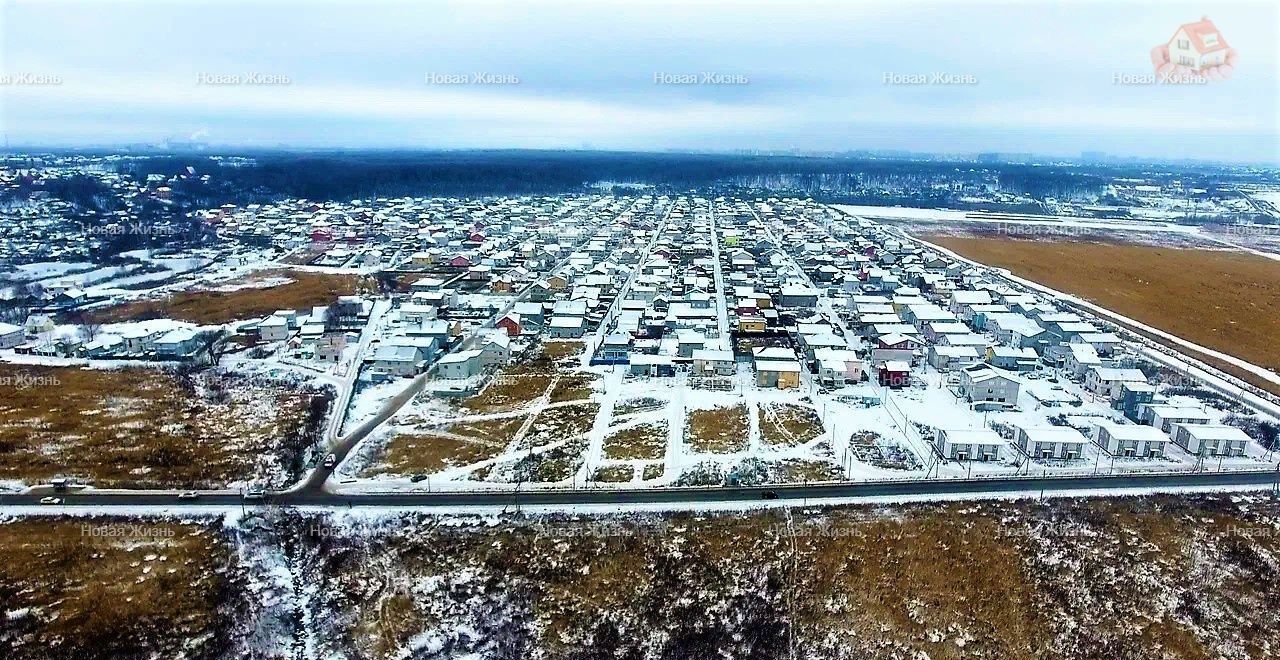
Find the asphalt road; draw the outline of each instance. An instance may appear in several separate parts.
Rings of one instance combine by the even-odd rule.
[[[821,505],[822,500],[910,496],[996,496],[1009,493],[1050,494],[1072,491],[1100,491],[1134,489],[1167,490],[1191,487],[1276,487],[1280,474],[1277,470],[1219,472],[962,479],[911,480],[756,487],[658,488],[639,490],[535,490],[520,492],[439,492],[343,494],[320,491],[285,491],[269,493],[259,500],[245,500],[236,492],[204,492],[195,500],[179,500],[177,492],[152,491],[118,492],[85,491],[55,494],[67,505],[104,507],[177,506],[301,506],[343,508],[387,507],[528,506],[567,507],[582,505],[728,504],[773,499]],[[42,507],[52,511],[61,508],[38,503],[48,492],[0,495],[0,507]]]

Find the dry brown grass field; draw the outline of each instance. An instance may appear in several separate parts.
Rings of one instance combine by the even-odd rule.
[[[1197,502],[1174,498],[1029,502],[974,502],[843,509],[809,517],[766,513],[713,517],[691,514],[664,519],[611,521],[623,531],[594,534],[560,523],[541,529],[484,529],[399,536],[396,544],[369,544],[371,553],[338,552],[324,565],[325,592],[335,594],[332,612],[355,631],[352,645],[373,657],[392,658],[419,630],[401,628],[395,619],[378,627],[379,600],[389,602],[433,633],[479,647],[462,636],[480,621],[513,623],[484,631],[490,640],[519,639],[547,657],[570,657],[585,645],[600,645],[612,658],[780,658],[801,647],[806,658],[853,660],[857,658],[1124,658],[1133,660],[1274,657],[1280,582],[1273,577],[1280,540],[1272,533],[1276,508],[1258,496],[1246,509],[1223,498]],[[498,593],[459,588],[452,575],[502,584]],[[367,585],[391,574],[397,581],[367,602]],[[426,575],[443,583],[424,593],[412,590]],[[485,609],[459,606],[484,597]]]
[[[760,427],[763,441],[768,445],[779,446],[796,446],[805,444],[823,433],[822,421],[816,410],[808,407],[790,404],[765,404],[760,406]]]
[[[705,453],[730,453],[744,450],[748,447],[749,415],[746,405],[738,406],[688,411],[686,425],[686,441],[693,451]]]
[[[0,526],[0,607],[8,613],[0,643],[8,658],[115,658],[174,657],[195,657],[187,654],[217,644],[222,627],[228,624],[224,609],[229,579],[225,572],[233,554],[217,528],[198,525],[134,520],[85,519],[81,520],[18,520]]]
[[[633,459],[656,460],[664,458],[666,451],[668,432],[667,424],[662,421],[638,425],[607,435],[603,441],[603,453],[605,458],[622,460]]]
[[[92,315],[98,322],[116,322],[157,318],[170,318],[203,324],[216,324],[265,316],[282,309],[301,309],[332,304],[338,296],[371,290],[372,284],[357,276],[270,269],[227,283],[223,286],[248,285],[269,281],[276,278],[288,278],[291,282],[264,286],[250,286],[232,291],[204,290],[185,291],[165,298],[132,302],[102,310]]]
[[[1014,274],[1081,297],[1119,313],[1188,340],[1277,371],[1280,365],[1280,262],[1241,252],[1061,240],[1039,241],[981,237],[932,236],[927,239],[976,261],[1009,269]]]
[[[499,455],[511,441],[526,419],[524,415],[456,423],[441,432],[428,431],[396,435],[388,444],[385,455],[377,464],[371,467],[372,473],[407,474],[432,473],[448,468],[479,462]]]
[[[231,481],[256,478],[260,464],[306,426],[312,394],[272,389],[264,384],[202,380],[220,385],[217,391],[194,392],[191,383],[171,373],[146,369],[104,370],[0,364],[0,381],[29,384],[5,388],[0,401],[0,478],[36,483],[60,474],[86,478],[101,486],[172,487],[216,487]]]

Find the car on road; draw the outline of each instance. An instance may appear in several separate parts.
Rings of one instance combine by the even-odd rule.
[[[199,493],[194,491],[187,491],[179,494],[178,497],[179,500],[194,500],[199,498]]]
[[[333,453],[329,453],[325,458],[322,465],[326,468],[332,468],[336,465],[337,461],[337,456]]]
[[[48,496],[42,498],[39,500],[40,504],[45,505],[56,505],[62,503],[62,499],[57,497]]]
[[[768,500],[776,500],[779,498],[778,494],[774,491],[765,491],[761,493],[761,499]]]
[[[248,500],[260,500],[264,499],[266,494],[264,489],[260,487],[254,487],[244,492],[243,499]]]

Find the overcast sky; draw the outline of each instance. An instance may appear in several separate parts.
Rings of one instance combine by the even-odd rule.
[[[356,1],[66,2],[58,0],[0,1],[0,123],[10,145],[104,145],[195,138],[217,145],[328,147],[691,149],[900,149],[937,152],[1018,151],[1071,155],[1090,150],[1126,155],[1280,163],[1278,80],[1280,76],[1280,2],[862,2],[840,1],[626,2]],[[1149,50],[1207,12],[1240,56],[1233,78],[1204,85],[1140,84],[1152,72]],[[925,84],[900,84],[914,76]]]

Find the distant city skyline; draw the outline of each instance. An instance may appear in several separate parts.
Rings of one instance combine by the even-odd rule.
[[[809,2],[421,2],[123,2],[0,0],[0,128],[11,147],[108,147],[134,144],[199,143],[218,148],[592,149],[626,151],[765,151],[832,152],[891,150],[941,154],[1026,153],[1075,158],[1086,152],[1150,159],[1280,164],[1279,9],[1274,3],[1020,2],[971,3]],[[1240,56],[1231,79],[1200,84],[1153,83],[1149,51],[1206,13]]]

